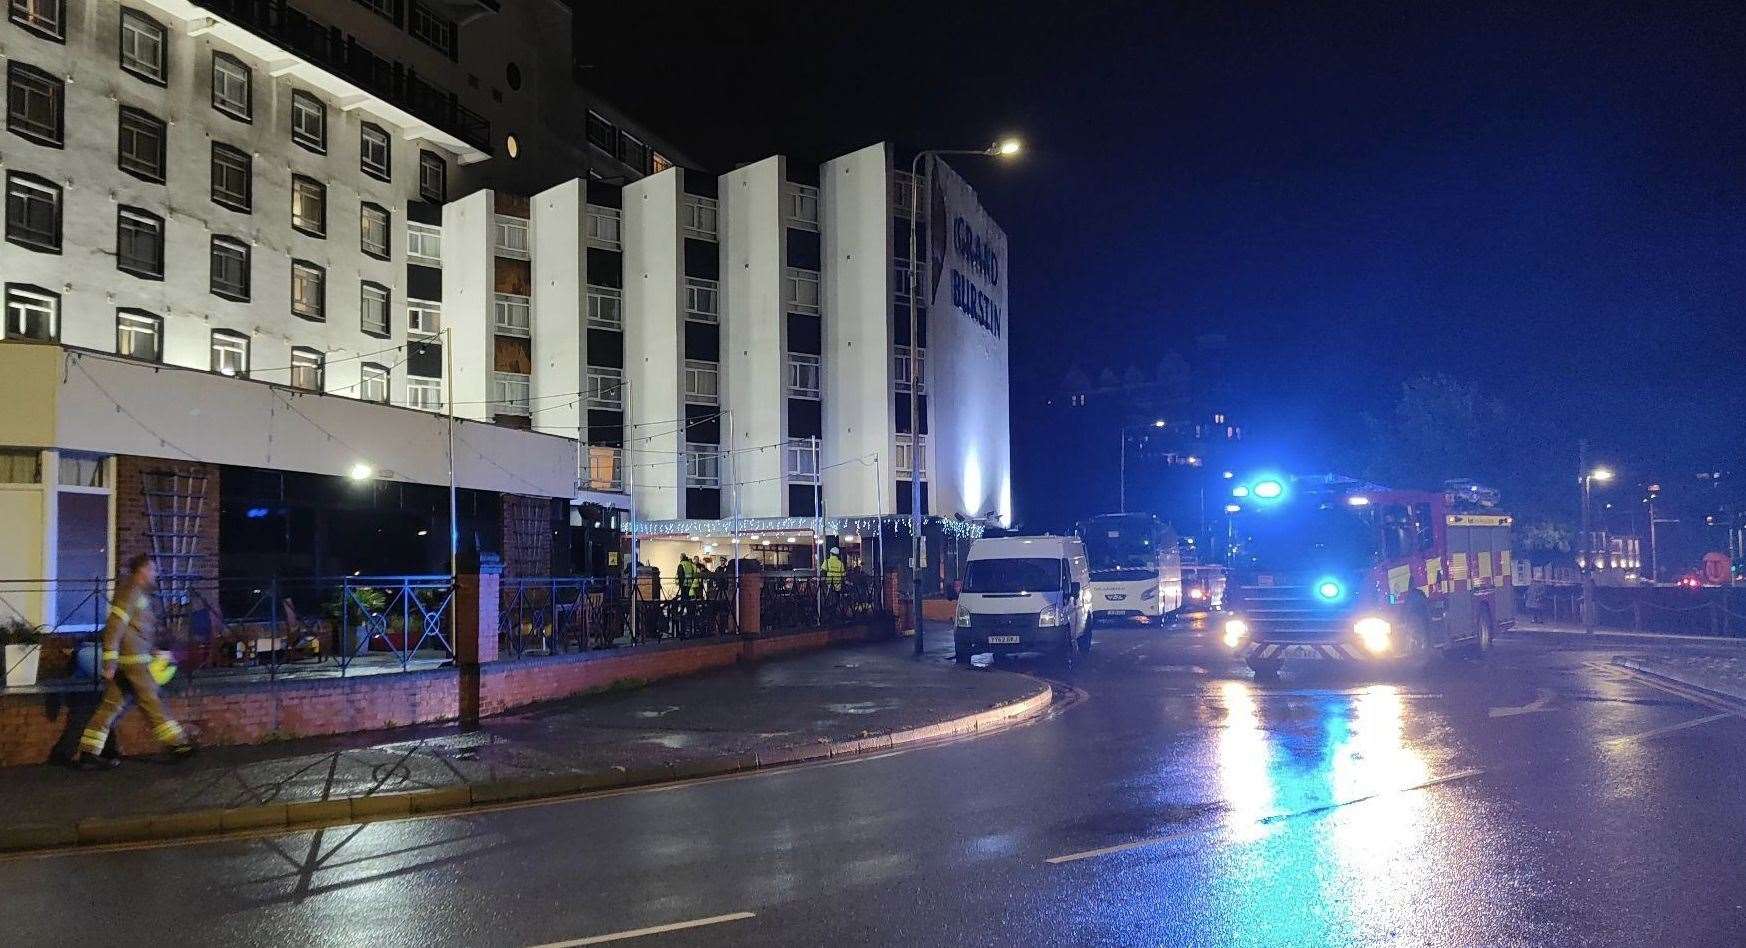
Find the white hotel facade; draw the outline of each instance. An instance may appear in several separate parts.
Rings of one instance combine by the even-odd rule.
[[[108,575],[131,552],[154,552],[169,575],[218,576],[227,545],[220,508],[238,501],[225,482],[261,470],[467,490],[501,502],[466,541],[530,575],[565,570],[563,528],[636,521],[644,534],[715,532],[827,516],[826,531],[908,511],[909,481],[919,455],[929,515],[954,520],[1010,517],[1005,338],[957,312],[925,314],[920,439],[908,427],[907,179],[882,143],[809,167],[778,156],[710,175],[574,83],[569,5],[555,0],[10,0],[0,50],[7,81],[7,127],[0,140],[7,209],[0,258],[5,343],[0,352],[0,523],[15,540],[0,556],[0,598],[37,622],[57,619],[52,586],[24,582]]]

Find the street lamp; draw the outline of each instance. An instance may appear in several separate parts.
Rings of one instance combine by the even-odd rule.
[[[1614,476],[1613,471],[1604,467],[1597,467],[1584,471],[1581,476],[1581,510],[1583,597],[1583,618],[1585,631],[1592,633],[1594,621],[1594,575],[1595,555],[1591,524],[1592,518],[1590,497],[1594,485],[1610,482]]]
[[[908,261],[909,303],[909,342],[908,347],[910,386],[909,410],[912,555],[911,561],[914,634],[914,655],[921,656],[924,649],[924,624],[922,616],[922,579],[921,575],[923,514],[921,507],[921,483],[923,450],[920,442],[918,405],[923,376],[919,348],[919,326],[920,282],[917,264],[917,228],[922,190],[920,186],[920,165],[924,157],[936,158],[949,155],[1013,158],[1022,152],[1022,144],[1018,138],[1008,136],[980,149],[925,149],[917,152],[912,160],[910,183],[910,207]]]
[[[1126,513],[1125,498],[1125,455],[1129,431],[1137,427],[1143,427],[1136,425],[1125,425],[1120,428],[1120,457],[1118,469],[1118,513]],[[1156,429],[1162,429],[1166,427],[1166,422],[1162,419],[1155,419],[1146,426]]]

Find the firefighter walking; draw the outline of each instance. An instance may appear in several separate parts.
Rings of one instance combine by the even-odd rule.
[[[80,737],[79,748],[69,762],[78,769],[96,769],[113,766],[117,762],[100,755],[114,725],[133,702],[138,704],[151,727],[153,736],[179,758],[191,754],[194,746],[181,726],[166,714],[159,692],[159,683],[152,671],[156,617],[150,600],[157,573],[149,556],[142,554],[131,559],[111,605],[102,638],[102,675],[107,682],[102,697]]]

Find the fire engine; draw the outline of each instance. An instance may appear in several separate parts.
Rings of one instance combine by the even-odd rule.
[[[1512,517],[1496,508],[1495,493],[1464,485],[1448,491],[1395,489],[1328,475],[1308,478],[1264,475],[1237,483],[1225,511],[1230,515],[1231,565],[1225,597],[1227,617],[1221,630],[1223,644],[1261,677],[1275,676],[1288,661],[1357,662],[1421,667],[1438,654],[1482,656],[1491,646],[1494,635],[1514,625],[1510,531]]]

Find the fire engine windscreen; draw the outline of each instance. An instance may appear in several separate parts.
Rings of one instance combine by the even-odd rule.
[[[1237,519],[1238,541],[1235,563],[1241,569],[1287,571],[1310,570],[1350,570],[1366,568],[1373,563],[1378,552],[1377,535],[1367,511],[1335,506],[1317,506],[1305,508],[1284,508],[1253,512]]]
[[[1062,590],[1062,560],[1049,558],[973,560],[969,562],[963,591],[970,593],[995,594],[1030,592],[1048,592]]]

